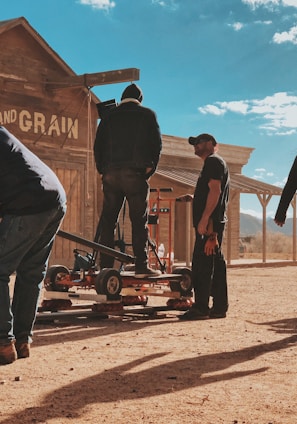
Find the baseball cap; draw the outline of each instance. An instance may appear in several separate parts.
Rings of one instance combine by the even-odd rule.
[[[213,136],[209,134],[205,133],[203,133],[196,136],[190,136],[188,140],[189,144],[194,145],[196,145],[202,142],[211,141],[214,146],[218,143],[217,142]]]

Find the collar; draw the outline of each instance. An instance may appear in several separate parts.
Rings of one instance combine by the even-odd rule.
[[[122,100],[120,104],[131,102],[138,103],[136,104],[141,104],[137,99],[133,98],[126,98]]]

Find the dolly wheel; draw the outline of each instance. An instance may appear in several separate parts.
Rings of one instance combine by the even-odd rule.
[[[70,286],[66,285],[60,284],[61,280],[71,273],[69,272],[67,267],[60,265],[55,265],[48,268],[44,281],[44,286],[47,291],[67,292]]]
[[[95,286],[97,294],[102,294],[106,295],[108,300],[118,300],[120,297],[120,293],[122,289],[122,279],[120,274],[117,270],[110,268],[105,268],[100,271],[95,280]]]
[[[192,273],[190,269],[188,268],[177,268],[173,270],[173,274],[178,274],[182,275],[182,279],[179,281],[170,281],[170,287],[171,291],[175,291],[180,292],[181,295],[187,297],[192,295]]]

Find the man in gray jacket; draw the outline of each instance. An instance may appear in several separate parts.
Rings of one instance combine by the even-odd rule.
[[[9,364],[20,358],[27,358],[30,354],[30,346],[40,293],[54,239],[66,210],[66,197],[64,189],[53,171],[15,137],[4,128],[0,126],[0,365]],[[15,271],[16,275],[12,303],[10,301],[9,285],[10,277]]]
[[[141,105],[143,97],[141,90],[137,85],[131,84],[124,91],[121,98],[121,103],[110,111],[101,121],[98,127],[94,147],[95,160],[98,172],[102,175],[104,197],[102,214],[100,221],[100,243],[108,247],[115,248],[114,235],[116,224],[124,201],[126,198],[129,206],[129,214],[132,226],[132,242],[135,259],[135,276],[139,278],[157,275],[161,272],[149,268],[147,252],[148,230],[147,224],[148,216],[149,178],[155,171],[158,163],[162,145],[160,130],[155,112]],[[110,255],[100,254],[100,269],[113,267],[114,259]]]

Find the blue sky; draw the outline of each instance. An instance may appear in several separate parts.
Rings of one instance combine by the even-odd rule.
[[[239,145],[255,148],[248,164],[243,169],[244,175],[275,185],[283,186],[293,160],[297,154],[297,0],[15,0],[4,2],[1,8],[1,20],[24,16],[32,26],[77,74],[99,72],[133,67],[141,69],[138,83],[144,91],[144,105],[153,108],[157,113],[162,133],[175,136],[186,137],[204,132],[212,133],[221,143]],[[102,101],[114,98],[118,101],[126,83],[96,87],[92,90]],[[260,203],[255,195],[242,196],[241,207],[243,212],[261,216]],[[273,216],[278,202],[276,198],[268,204],[267,214]]]

